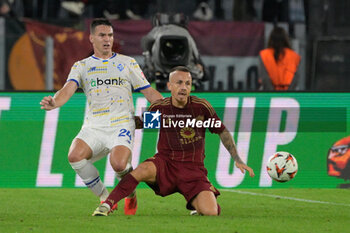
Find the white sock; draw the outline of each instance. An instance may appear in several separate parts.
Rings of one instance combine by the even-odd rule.
[[[109,195],[109,193],[107,189],[108,188],[104,188],[103,191],[99,197],[100,197],[100,201],[105,201]]]
[[[103,206],[107,208],[109,212],[110,208],[111,210],[111,206],[110,206],[106,203],[102,203],[101,206]]]
[[[132,171],[133,169],[132,165],[129,162],[126,167],[123,171],[119,172],[116,172],[116,177],[119,181],[126,175]],[[135,196],[136,194],[136,190],[135,190],[128,196],[126,197],[131,198]]]
[[[133,168],[129,162],[126,166],[126,167],[123,171],[119,172],[116,172],[116,177],[119,181],[126,175],[133,170]]]
[[[105,201],[109,194],[105,186],[102,182],[100,178],[99,173],[95,166],[90,162],[85,159],[82,160],[77,162],[74,162],[70,163],[70,164],[75,171],[81,178],[82,180],[85,184],[96,196],[100,198],[100,201]]]

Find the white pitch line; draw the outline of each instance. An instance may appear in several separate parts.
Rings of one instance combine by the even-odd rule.
[[[233,193],[246,194],[256,196],[264,196],[274,198],[286,199],[291,200],[303,202],[313,203],[322,204],[336,205],[341,206],[345,206],[350,207],[350,204],[342,203],[338,203],[321,201],[304,199],[291,197],[282,196],[278,195],[266,194],[250,192],[245,191],[235,190],[222,189],[219,191],[235,192]]]

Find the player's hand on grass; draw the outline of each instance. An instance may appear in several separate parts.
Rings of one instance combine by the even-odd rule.
[[[236,162],[236,167],[240,169],[243,174],[245,169],[246,170],[249,172],[250,177],[254,177],[255,175],[253,169],[248,166],[244,163],[242,163]]]
[[[51,96],[47,96],[43,98],[40,103],[41,107],[41,109],[50,110],[54,109],[55,107],[56,109],[56,103],[53,97]]]

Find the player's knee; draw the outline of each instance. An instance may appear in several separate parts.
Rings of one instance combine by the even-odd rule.
[[[144,163],[139,164],[137,168],[139,169],[137,170],[145,171],[149,170],[149,168],[148,164],[144,162]]]
[[[114,162],[111,161],[111,165],[115,172],[119,173],[124,171],[125,169],[126,171],[127,164],[122,163]]]
[[[91,159],[92,155],[92,151],[90,148],[83,140],[79,139],[74,139],[71,146],[69,150],[68,157],[68,161],[71,163],[78,162],[84,159],[88,160]]]
[[[152,164],[147,163],[143,163],[141,164],[140,165],[140,169],[142,172],[143,173],[146,175],[151,174],[149,173],[153,173],[153,169],[154,170],[152,166],[150,165]]]
[[[219,214],[218,209],[216,208],[207,208],[199,211],[201,215],[208,216],[218,216]]]
[[[129,156],[124,156],[126,155],[120,156],[118,155],[120,154],[112,153],[111,154],[110,159],[110,163],[115,172],[120,173],[125,171],[129,169],[129,166],[131,166],[129,162]]]
[[[71,163],[78,162],[84,159],[88,160],[89,159],[92,157],[92,153],[90,149],[85,147],[86,148],[82,147],[79,148],[75,147],[70,149],[68,155],[68,161]]]
[[[211,216],[216,216],[220,215],[221,210],[219,205],[217,203],[214,207],[214,205],[209,205],[205,204],[207,205],[200,205],[196,208],[198,208],[197,211],[200,215]]]
[[[132,170],[132,174],[140,183],[140,181],[149,182],[153,182],[155,181],[156,171],[153,164],[150,164],[146,162],[145,163],[141,163],[133,172]]]
[[[85,159],[85,158],[82,153],[73,152],[69,152],[68,157],[68,161],[71,163],[78,162],[84,159]]]

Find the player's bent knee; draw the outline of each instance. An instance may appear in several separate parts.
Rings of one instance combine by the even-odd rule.
[[[126,165],[128,164],[124,163],[113,163],[111,160],[111,165],[115,172],[118,172],[116,173],[124,171],[126,169]]]
[[[200,214],[206,216],[217,216],[219,215],[218,210],[217,208],[209,208],[211,209],[207,208],[209,209],[204,209],[199,211]]]
[[[70,152],[68,155],[68,161],[71,163],[78,162],[84,159],[87,159],[86,156],[85,157],[82,153]]]
[[[209,211],[203,214],[203,215],[208,216],[218,216],[218,214],[217,210],[215,211],[214,209],[213,211]]]
[[[155,165],[151,162],[143,162],[145,163],[141,163],[135,170],[131,172],[135,179],[139,181],[150,182],[155,182],[156,173],[156,169]]]
[[[92,151],[88,145],[83,141],[79,139],[75,139],[72,143],[72,144],[69,150],[68,157],[68,161],[71,163],[78,162],[84,159],[90,159],[92,156]]]
[[[110,163],[113,169],[118,173],[122,172],[128,169],[128,164],[131,156],[131,152],[130,149],[124,146],[117,146],[112,149],[110,157]]]
[[[216,201],[216,199],[213,193],[213,192],[206,190],[201,192],[193,199],[192,204],[192,206],[196,209],[199,214],[209,216],[216,216],[220,214],[219,206]]]

